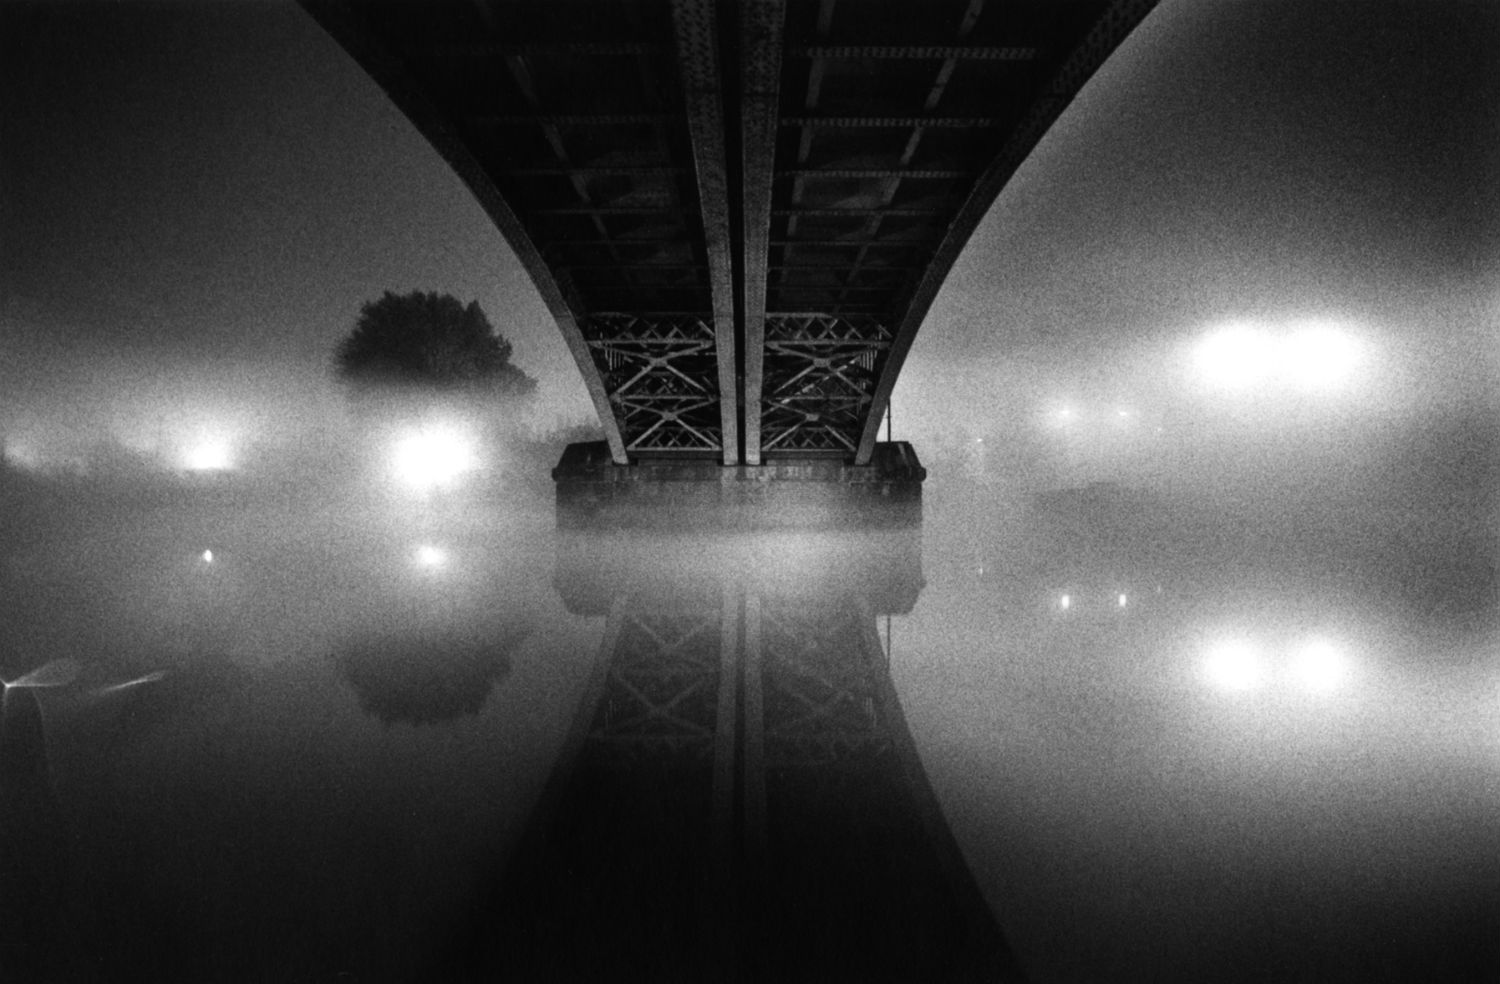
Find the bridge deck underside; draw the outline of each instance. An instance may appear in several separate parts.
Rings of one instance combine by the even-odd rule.
[[[383,85],[468,182],[524,262],[562,328],[592,394],[616,460],[685,455],[755,463],[766,457],[812,455],[867,461],[900,366],[944,276],[1005,181],[1092,72],[1144,15],[1154,0],[753,0],[723,5],[708,0],[302,0]]]

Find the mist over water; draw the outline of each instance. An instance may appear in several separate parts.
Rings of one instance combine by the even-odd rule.
[[[1493,434],[1467,406],[1340,442],[1264,443],[1269,457],[1174,477],[1035,451],[1031,471],[935,446],[923,527],[896,533],[686,537],[559,534],[531,452],[513,446],[504,465],[439,489],[393,481],[387,446],[354,448],[350,461],[131,479],[5,469],[0,675],[5,681],[5,959],[17,978],[265,979],[352,973],[363,979],[421,979],[435,968],[598,971],[567,915],[589,898],[676,905],[756,942],[751,970],[773,980],[824,951],[863,955],[865,979],[909,979],[894,958],[983,913],[980,929],[950,938],[947,971],[1014,964],[1035,980],[1328,979],[1484,979],[1500,961],[1488,930],[1497,914],[1496,610]],[[895,928],[798,937],[798,906],[830,915],[898,886]],[[691,979],[729,953],[697,939],[657,966],[646,947],[625,972]],[[730,875],[702,886],[690,872],[715,870],[714,801],[738,812],[762,794],[769,813],[733,813]],[[649,848],[629,831],[662,829],[638,804],[678,796],[674,848]],[[923,779],[914,787],[881,770],[909,745]],[[753,916],[710,918],[725,897],[752,901]],[[845,783],[847,815],[811,792]],[[934,875],[947,837],[962,875]],[[738,750],[715,772],[715,740]],[[1384,469],[1381,485],[1346,479]]]

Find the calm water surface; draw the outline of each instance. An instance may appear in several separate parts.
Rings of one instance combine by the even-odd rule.
[[[932,498],[921,530],[859,534],[705,538],[558,535],[548,507],[488,498],[306,505],[228,487],[152,503],[135,496],[35,509],[4,543],[0,675],[7,681],[0,762],[0,969],[7,980],[871,980],[1494,980],[1500,968],[1493,930],[1500,913],[1500,669],[1495,656],[1494,525],[1482,510],[1411,514],[1169,505],[1110,486],[1023,500],[981,490]]]

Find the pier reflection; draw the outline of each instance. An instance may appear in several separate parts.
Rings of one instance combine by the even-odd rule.
[[[569,740],[521,844],[502,874],[485,925],[474,927],[478,962],[528,980],[1002,980],[1017,976],[1001,932],[978,894],[931,793],[891,682],[882,619],[910,612],[923,586],[919,530],[726,539],[571,536],[559,540],[556,586],[571,612],[606,620],[596,668]]]

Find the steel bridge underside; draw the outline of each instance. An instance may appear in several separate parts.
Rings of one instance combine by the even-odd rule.
[[[370,73],[466,182],[528,270],[571,350],[600,417],[613,463],[684,457],[742,466],[805,456],[868,465],[891,392],[916,333],[952,264],[1003,186],[1080,88],[1153,6],[1156,0],[353,0],[300,0],[327,31]]]

